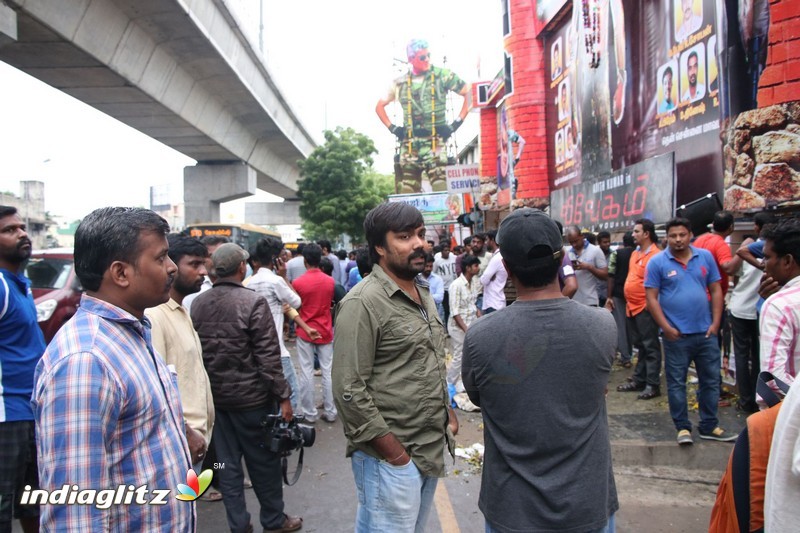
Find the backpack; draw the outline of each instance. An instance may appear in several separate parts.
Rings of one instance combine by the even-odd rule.
[[[720,482],[710,520],[709,533],[743,533],[764,531],[764,504],[766,473],[772,438],[781,403],[780,397],[766,384],[772,380],[784,394],[788,392],[789,386],[768,372],[761,372],[758,379],[757,392],[769,407],[747,418],[747,426],[739,435],[730,456],[726,470]]]

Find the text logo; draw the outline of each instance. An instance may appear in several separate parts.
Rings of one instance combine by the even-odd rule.
[[[213,471],[209,469],[204,470],[198,477],[193,469],[188,469],[186,477],[186,484],[179,483],[177,488],[179,493],[176,498],[183,501],[193,501],[199,498],[209,487],[213,477]]]

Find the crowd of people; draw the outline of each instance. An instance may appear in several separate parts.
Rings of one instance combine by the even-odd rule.
[[[591,234],[561,225],[540,210],[516,209],[494,230],[472,236],[459,246],[428,240],[421,212],[405,203],[383,203],[367,214],[364,224],[367,245],[348,254],[332,252],[331,242],[302,243],[292,258],[278,238],[265,237],[249,250],[218,236],[200,240],[173,232],[158,214],[139,208],[101,208],[85,217],[75,233],[75,269],[84,291],[78,311],[46,346],[23,267],[33,251],[23,221],[14,208],[0,206],[0,358],[2,373],[0,424],[5,459],[0,465],[0,532],[10,531],[12,518],[19,518],[24,531],[59,530],[195,531],[194,506],[171,497],[157,505],[102,505],[92,498],[108,489],[127,491],[138,504],[186,481],[182,474],[219,462],[227,465],[213,474],[231,532],[254,531],[243,491],[250,482],[260,504],[258,522],[264,531],[294,531],[303,527],[302,518],[285,513],[280,455],[265,448],[264,424],[271,420],[342,423],[358,498],[355,531],[423,531],[459,427],[452,396],[464,393],[484,417],[485,453],[479,503],[488,531],[552,530],[613,531],[619,505],[614,480],[605,396],[614,363],[634,372],[617,390],[646,401],[660,396],[663,366],[671,416],[680,446],[694,443],[685,384],[692,366],[698,381],[699,438],[727,442],[737,437],[718,423],[725,316],[732,332],[740,411],[759,411],[755,382],[761,369],[791,385],[800,365],[800,221],[759,213],[753,231],[733,255],[726,239],[733,231],[733,215],[720,211],[710,232],[694,239],[691,222],[678,217],[666,223],[663,245],[652,221],[640,218],[615,250],[609,233]],[[792,388],[777,424],[766,490],[787,502],[800,495],[796,469],[800,428],[795,415],[798,394]],[[765,500],[766,524],[781,532],[800,522],[796,508]],[[78,504],[25,505],[23,491],[73,489]],[[321,376],[322,402],[317,403],[314,374]],[[296,368],[287,343],[296,342]],[[564,334],[578,324],[581,336]]]

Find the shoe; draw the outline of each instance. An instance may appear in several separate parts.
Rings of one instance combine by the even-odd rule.
[[[738,436],[737,434],[730,433],[719,427],[717,427],[709,433],[704,433],[700,432],[700,439],[713,440],[723,442],[731,442],[736,440]]]
[[[693,445],[693,440],[691,432],[688,430],[684,429],[677,432],[677,441],[679,445]]]
[[[659,387],[646,386],[644,390],[637,396],[637,399],[642,400],[649,400],[661,396],[660,389]]]
[[[322,373],[321,369],[315,369],[314,372],[314,376],[321,376],[322,374]]]
[[[633,381],[629,381],[624,384],[617,386],[617,392],[625,392],[644,391],[647,385],[643,384],[638,384]]]
[[[251,489],[253,486],[252,482],[249,478],[245,477],[243,483],[243,487],[246,489]]]
[[[263,529],[264,533],[279,533],[296,531],[302,528],[303,523],[303,519],[300,517],[294,517],[284,514],[284,521],[280,529]]]
[[[748,415],[759,411],[757,406],[742,404],[741,402],[737,402],[735,406],[736,410],[744,413]]]
[[[629,359],[628,361],[624,361],[619,364],[624,368],[628,369],[632,367],[632,363]]]
[[[326,413],[324,413],[319,417],[326,422],[331,423],[335,423],[337,419],[336,415],[330,415]]]

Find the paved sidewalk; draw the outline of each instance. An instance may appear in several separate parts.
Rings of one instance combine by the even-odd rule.
[[[664,466],[680,468],[693,468],[724,471],[733,444],[701,440],[697,431],[699,417],[694,393],[695,387],[690,384],[688,388],[689,417],[694,427],[694,444],[690,446],[679,446],[676,441],[676,431],[670,417],[664,377],[662,372],[661,396],[651,400],[638,400],[635,392],[618,393],[616,389],[633,371],[615,365],[609,381],[607,400],[609,423],[615,466]],[[745,427],[745,415],[735,409],[735,399],[731,399],[728,406],[719,407],[718,414],[720,425],[727,431],[738,433]],[[733,390],[727,383],[725,389]]]

